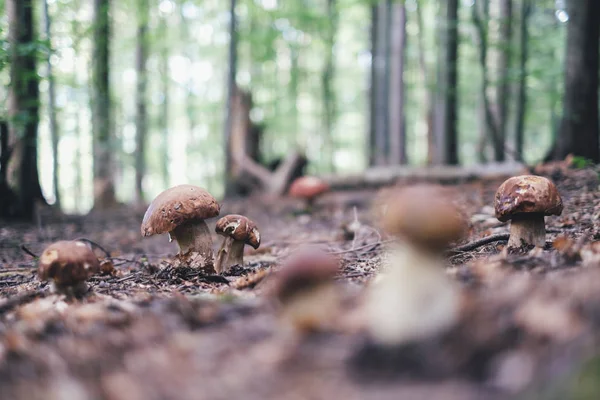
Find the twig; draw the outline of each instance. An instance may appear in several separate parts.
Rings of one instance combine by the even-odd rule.
[[[40,257],[38,256],[30,250],[24,245],[21,245],[20,247],[22,251],[34,258],[37,259]]]
[[[74,240],[77,241],[79,241],[87,243],[93,247],[98,249],[104,253],[107,258],[109,258],[112,256],[111,255],[107,250],[97,243],[89,239],[85,238],[78,238]]]
[[[460,246],[455,247],[447,251],[451,254],[470,251],[482,246],[493,242],[502,241],[509,241],[510,233],[499,233],[501,234],[496,234],[484,237],[465,244]]]
[[[384,241],[380,241],[368,244],[354,248],[346,250],[343,250],[331,252],[328,254],[333,254],[333,255],[350,253],[363,249],[370,247],[377,246],[388,243],[392,242],[394,240],[386,240]]]

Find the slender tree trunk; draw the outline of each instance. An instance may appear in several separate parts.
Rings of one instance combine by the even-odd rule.
[[[389,119],[389,138],[390,143],[389,156],[389,162],[392,164],[407,164],[405,120],[404,72],[405,66],[406,32],[406,9],[404,3],[393,3],[391,13],[392,17],[390,45],[391,43],[390,76]]]
[[[46,61],[46,72],[48,84],[48,110],[53,159],[53,184],[55,203],[55,205],[59,210],[61,206],[61,201],[59,181],[59,153],[58,149],[59,139],[59,130],[56,112],[56,106],[55,83],[51,61],[51,53],[49,52]],[[44,27],[46,40],[50,43],[52,38],[51,31],[51,20],[48,7],[48,0],[44,0],[43,5]]]
[[[236,82],[235,78],[237,70],[237,21],[235,13],[237,0],[230,0],[229,15],[230,15],[229,28],[229,33],[230,37],[228,54],[229,58],[229,64],[227,78],[227,103],[226,118],[224,126],[224,140],[225,162],[225,196],[229,196],[234,195],[236,190],[235,179],[232,169],[233,160],[231,152],[231,132],[233,124],[233,100],[236,90]]]
[[[149,8],[148,0],[138,0],[138,18],[136,54],[136,75],[137,79],[136,96],[136,134],[135,177],[136,201],[140,204],[144,203],[143,183],[143,179],[145,175],[146,165],[145,159],[146,151],[147,123],[147,72],[146,65],[148,53],[148,30]]]
[[[457,101],[457,71],[458,49],[458,31],[457,27],[458,17],[458,0],[441,0],[444,19],[439,31],[440,35],[437,84],[437,97],[435,107],[434,135],[438,152],[434,160],[434,164],[447,164],[454,165],[458,164]]]
[[[575,2],[567,2],[569,18],[567,30],[566,62],[565,71],[565,89],[563,105],[563,113],[554,157],[559,160],[570,154],[586,158],[596,162],[600,162],[598,100],[599,64],[600,4],[599,0],[579,0]]]
[[[325,136],[323,153],[327,158],[327,169],[334,172],[334,156],[335,150],[334,135],[336,111],[336,105],[335,90],[333,90],[333,85],[335,70],[334,49],[337,26],[337,13],[335,0],[327,0],[327,16],[329,21],[329,25],[326,40],[327,51],[322,76],[322,82],[324,113],[324,122]]]
[[[425,97],[424,101],[425,119],[425,125],[427,128],[426,137],[427,135],[427,164],[429,165],[433,163],[434,155],[438,152],[435,148],[435,142],[433,128],[433,117],[434,91],[430,88],[430,84],[433,80],[428,67],[425,56],[425,46],[424,42],[425,36],[425,31],[423,19],[422,5],[420,1],[416,1],[416,9],[418,32],[417,40],[419,64],[423,81],[425,86]]]
[[[160,21],[159,30],[162,39],[159,63],[159,69],[161,78],[160,83],[160,90],[162,94],[162,101],[159,110],[159,118],[158,123],[161,139],[160,141],[162,145],[160,151],[160,170],[163,188],[167,188],[170,186],[169,165],[169,133],[168,128],[170,96],[170,84],[169,59],[169,47],[166,40],[167,30],[167,25],[166,16],[162,16]]]
[[[370,85],[369,96],[369,130],[367,147],[368,145],[368,165],[373,166],[377,164],[377,103],[378,96],[377,67],[378,41],[378,25],[379,21],[378,16],[378,6],[374,5],[371,8],[371,25],[370,29],[371,49]]]
[[[36,47],[32,45],[35,41],[33,6],[32,0],[6,0],[5,6],[9,27],[8,38],[10,46],[10,76],[11,80],[8,105],[9,128],[8,143],[10,154],[7,167],[7,181],[8,185],[16,195],[16,204],[12,204],[9,212],[24,218],[33,218],[35,204],[39,199],[45,203],[40,187],[37,163],[37,134],[39,118],[39,99],[38,78],[36,65],[37,53]]]
[[[109,84],[110,80],[109,66],[110,56],[110,0],[94,0],[93,46],[92,67],[93,104],[92,113],[92,118],[94,164],[94,209],[101,209],[110,208],[116,204],[114,178],[113,174],[114,162],[112,154],[114,150],[113,141],[110,90]]]
[[[531,4],[530,0],[521,0],[521,16],[519,30],[520,51],[519,66],[519,73],[520,77],[518,87],[516,105],[517,103],[515,134],[515,154],[518,161],[524,161],[523,155],[523,151],[525,124],[525,120],[527,105],[527,71],[528,49],[529,34],[528,29],[529,17],[531,13]]]
[[[374,157],[375,165],[386,165],[388,161],[388,124],[389,118],[388,113],[389,109],[388,106],[389,82],[388,78],[389,40],[388,28],[389,16],[387,0],[382,0],[377,7],[377,25],[376,42],[377,46],[375,56],[373,60],[376,78],[375,81],[376,88],[375,109],[375,152]]]
[[[498,72],[498,85],[496,93],[497,110],[496,111],[498,125],[499,141],[500,146],[494,146],[495,160],[500,162],[505,160],[505,145],[508,134],[507,129],[509,125],[507,124],[508,116],[508,108],[510,92],[509,71],[511,64],[511,49],[512,27],[512,0],[500,0],[499,43]]]

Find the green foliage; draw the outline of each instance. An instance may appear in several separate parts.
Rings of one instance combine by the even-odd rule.
[[[593,166],[595,165],[593,161],[584,157],[578,156],[574,156],[571,161],[572,166],[577,169],[581,169]]]

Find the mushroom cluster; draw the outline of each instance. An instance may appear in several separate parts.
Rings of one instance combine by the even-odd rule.
[[[220,274],[227,271],[234,265],[243,265],[244,245],[249,245],[256,249],[260,246],[260,233],[255,223],[246,217],[241,215],[232,214],[221,218],[217,222],[215,230],[217,234],[224,236],[225,238],[217,254],[215,265],[216,272]]]
[[[441,187],[432,185],[417,185],[398,189],[388,196],[387,210],[382,222],[383,227],[397,239],[390,247],[383,271],[368,289],[365,307],[365,318],[371,339],[376,343],[386,346],[395,346],[414,340],[427,338],[446,331],[458,320],[462,301],[461,292],[444,273],[443,251],[452,243],[462,239],[467,232],[468,225],[459,208],[455,205],[453,197],[448,191]]]

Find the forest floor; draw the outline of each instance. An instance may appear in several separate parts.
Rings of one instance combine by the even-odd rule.
[[[36,225],[0,224],[0,399],[108,399],[112,400],[163,399],[444,399],[600,399],[600,334],[600,249],[589,244],[600,239],[600,195],[596,170],[573,170],[558,167],[550,172],[566,204],[562,216],[547,218],[547,247],[524,254],[507,254],[501,241],[448,256],[447,272],[472,298],[472,310],[441,344],[425,343],[404,352],[417,351],[419,367],[412,368],[406,356],[374,353],[363,365],[355,360],[366,340],[362,329],[338,329],[297,339],[280,325],[275,305],[265,293],[272,273],[291,250],[304,243],[321,243],[341,258],[342,264],[336,283],[344,294],[346,313],[355,311],[367,283],[377,273],[387,240],[377,228],[372,210],[378,190],[346,191],[324,195],[311,215],[297,213],[299,204],[288,199],[270,200],[249,199],[223,202],[221,214],[242,213],[257,222],[262,234],[262,247],[245,255],[246,265],[222,279],[207,278],[189,271],[174,271],[167,262],[177,249],[164,235],[142,238],[139,230],[144,210],[126,208],[79,217],[40,214]],[[111,254],[114,271],[90,279],[91,290],[82,300],[73,300],[51,293],[48,285],[37,280],[35,260],[21,249],[22,245],[38,256],[53,240],[86,238],[99,244]],[[498,222],[493,215],[493,194],[504,178],[455,184],[473,225],[468,241],[491,234],[508,232],[508,225]],[[344,230],[356,217],[361,225],[353,236]],[[215,249],[221,242],[215,234]]]

